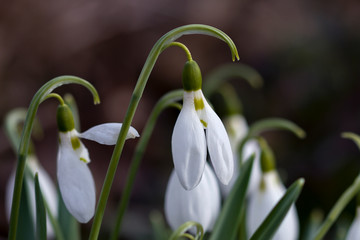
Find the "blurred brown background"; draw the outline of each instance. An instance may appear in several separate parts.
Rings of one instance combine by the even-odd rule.
[[[82,87],[69,85],[59,88],[58,93],[72,93],[78,102],[83,130],[103,122],[122,122],[135,83],[150,50],[157,40],[164,34],[175,27],[192,23],[208,24],[223,30],[233,39],[238,48],[242,63],[248,64],[260,72],[266,82],[262,89],[254,90],[241,80],[233,80],[243,102],[246,117],[250,123],[265,117],[282,117],[290,119],[304,128],[308,135],[305,140],[299,140],[289,133],[275,132],[266,135],[277,156],[278,164],[287,186],[298,177],[304,177],[307,183],[297,204],[301,218],[301,223],[305,224],[310,211],[314,208],[319,208],[327,212],[337,198],[352,181],[360,171],[360,152],[352,142],[339,138],[342,131],[360,132],[360,31],[360,2],[355,0],[336,1],[264,0],[246,1],[226,0],[140,1],[88,0],[64,1],[0,1],[0,125],[7,111],[17,107],[27,107],[33,95],[45,82],[59,75],[76,75],[89,81],[98,89],[102,103],[94,107],[90,94]],[[176,110],[167,110],[160,118],[138,175],[131,202],[123,224],[122,235],[126,239],[150,239],[151,231],[148,216],[152,209],[162,210],[166,182],[172,168],[170,144],[171,134],[177,115]],[[140,133],[155,102],[167,91],[181,87],[181,72],[186,57],[180,49],[171,48],[161,55],[155,66],[132,124]],[[179,40],[186,44],[201,67],[204,76],[217,66],[231,62],[230,52],[226,44],[212,37],[191,35],[183,37]],[[40,161],[55,179],[56,171],[55,166],[57,146],[57,139],[55,115],[57,103],[53,99],[41,104],[38,115],[44,128],[44,138],[35,142]],[[102,230],[103,238],[112,226],[114,211],[120,197],[130,159],[137,140],[130,140],[121,159],[106,213]],[[15,157],[2,129],[0,135],[0,237],[7,237],[7,227],[3,205],[5,184],[15,161]],[[92,157],[91,168],[95,177],[99,194],[113,148],[86,142]],[[351,219],[355,204],[349,206],[343,217]],[[86,233],[91,225],[87,223],[83,228]]]

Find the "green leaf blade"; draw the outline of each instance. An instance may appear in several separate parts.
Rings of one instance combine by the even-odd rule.
[[[299,196],[301,191],[304,184],[304,179],[299,179],[291,185],[284,195],[265,219],[250,239],[251,240],[266,240],[270,239],[275,233],[285,217],[293,203],[296,201]]]
[[[37,239],[40,240],[46,240],[47,235],[45,234],[47,233],[46,226],[46,211],[43,196],[40,187],[38,176],[36,172],[34,181],[35,185],[36,208],[36,231]]]
[[[240,174],[233,187],[227,199],[219,216],[209,240],[234,239],[239,228],[241,222],[242,214],[244,210],[246,194],[249,181],[254,160],[255,156],[254,153],[248,160],[243,163]]]

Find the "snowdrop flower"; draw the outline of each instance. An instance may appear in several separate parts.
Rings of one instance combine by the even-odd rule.
[[[179,226],[188,221],[194,221],[199,223],[203,226],[204,232],[211,230],[219,213],[220,207],[220,192],[216,178],[210,166],[206,163],[203,176],[199,184],[192,190],[188,191],[183,188],[174,170],[173,171],[167,186],[165,197],[165,214],[167,221],[173,230],[176,230]]]
[[[354,220],[350,227],[346,237],[346,240],[356,240],[360,239],[360,206],[358,206],[357,209],[356,215]]]
[[[225,128],[220,119],[207,102],[201,90],[201,74],[200,69],[195,61],[190,60],[185,65],[183,72],[183,85],[184,89],[183,106],[175,125],[172,136],[172,153],[175,169],[181,184],[187,190],[191,190],[199,184],[204,170],[206,160],[207,150],[208,149],[211,161],[217,176],[223,184],[228,184],[232,176],[234,167],[233,157],[229,140]],[[206,134],[204,132],[205,128]]]
[[[262,149],[261,162],[261,167],[263,174],[261,181],[256,190],[250,195],[247,212],[247,228],[250,237],[255,232],[260,225],[284,194],[285,194],[286,190],[279,177],[274,164],[274,158],[271,149],[266,144],[264,148],[264,142],[260,141]],[[299,222],[297,212],[295,206],[292,205],[284,219],[272,239],[277,240],[296,240],[299,236]]]
[[[33,219],[34,224],[36,220],[36,208],[34,180],[33,176],[38,172],[40,186],[43,196],[46,201],[53,216],[57,219],[58,201],[58,197],[56,188],[52,180],[48,174],[43,167],[42,167],[34,154],[28,154],[27,160],[27,166],[30,171],[32,176],[25,174],[25,180],[27,188],[27,193],[29,196],[29,202],[31,210],[31,214]],[[5,200],[7,219],[10,220],[11,208],[12,202],[13,192],[15,181],[15,176],[16,168],[12,172],[7,184],[6,191],[6,200]],[[47,236],[50,238],[54,236],[54,232],[52,226],[48,217],[47,218]]]
[[[234,114],[224,119],[224,124],[228,134],[234,158],[234,173],[228,185],[225,185],[220,183],[220,187],[223,197],[228,196],[235,182],[239,175],[239,170],[238,149],[239,145],[248,132],[248,125],[243,115],[239,114]],[[242,156],[243,161],[247,160],[253,153],[256,153],[250,178],[249,183],[248,190],[248,194],[250,194],[255,190],[258,185],[260,181],[261,176],[260,159],[260,148],[256,140],[249,140],[244,144]]]
[[[59,133],[59,147],[57,161],[57,176],[61,194],[68,210],[79,222],[84,223],[88,222],[94,215],[96,198],[94,180],[90,171],[87,165],[90,161],[88,150],[78,138],[83,138],[95,141],[101,144],[112,145],[116,143],[122,124],[118,123],[110,123],[98,125],[90,129],[83,133],[79,133],[75,130],[73,118],[70,108],[66,105],[59,105],[57,113],[57,118]],[[139,135],[137,131],[131,127],[127,135],[126,139],[138,137]]]

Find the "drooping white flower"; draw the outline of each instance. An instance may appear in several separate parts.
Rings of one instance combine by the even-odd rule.
[[[27,194],[29,194],[29,202],[31,210],[31,215],[33,219],[34,224],[36,220],[36,208],[34,180],[33,176],[38,173],[39,180],[39,184],[44,198],[50,210],[52,215],[57,219],[58,211],[58,197],[56,188],[52,180],[48,174],[43,167],[42,167],[34,154],[28,154],[26,162],[27,166],[30,171],[32,176],[25,174],[25,180],[27,188],[28,189]],[[9,178],[6,189],[6,198],[5,202],[6,208],[6,213],[8,221],[10,220],[11,209],[13,193],[14,186],[15,180],[15,168]],[[47,218],[47,236],[50,238],[54,236],[54,232],[52,226],[48,217]]]
[[[183,82],[184,88],[183,107],[179,115],[174,128],[172,136],[172,154],[176,172],[183,187],[188,190],[193,189],[199,183],[203,173],[208,149],[210,158],[216,174],[220,181],[224,184],[228,184],[233,174],[234,164],[230,143],[224,126],[220,119],[207,102],[201,90],[201,75],[200,70],[195,61],[188,61],[185,66],[183,73]]]
[[[249,237],[253,234],[284,194],[286,190],[279,178],[276,170],[272,170],[264,173],[261,182],[256,190],[251,194],[248,202],[247,215],[247,226]],[[299,235],[299,222],[297,212],[294,204],[289,210],[283,221],[276,232],[272,239],[277,240],[294,240],[298,239]]]
[[[347,234],[346,239],[347,240],[356,240],[360,239],[360,207],[358,206],[356,211],[356,215],[355,218],[352,223]]]
[[[223,196],[226,197],[230,192],[235,182],[239,175],[239,168],[238,149],[239,145],[248,132],[248,125],[244,117],[240,114],[236,114],[228,117],[224,120],[224,124],[226,128],[229,138],[234,158],[234,173],[228,185],[220,184],[220,188]],[[261,176],[260,157],[260,148],[256,140],[250,140],[245,143],[243,149],[242,156],[242,160],[245,161],[255,152],[255,157],[249,183],[247,194],[251,194],[259,184]]]
[[[167,187],[165,197],[165,214],[167,221],[173,230],[176,230],[179,226],[188,221],[194,221],[200,223],[203,227],[205,231],[211,231],[212,228],[219,213],[220,207],[220,192],[216,178],[210,166],[206,163],[203,176],[199,184],[193,189],[188,191],[183,188],[174,170],[170,177]]]
[[[122,123],[109,123],[96,126],[83,133],[78,133],[74,128],[73,118],[70,110],[65,104],[58,107],[58,116],[57,114],[59,133],[59,145],[57,165],[57,176],[60,190],[64,203],[68,210],[79,222],[84,223],[88,222],[94,216],[96,197],[95,184],[90,170],[87,165],[90,161],[89,154],[87,149],[80,140],[79,137],[95,141],[99,143],[108,145],[115,144],[121,129]],[[134,128],[130,127],[126,139],[138,137],[138,133]]]

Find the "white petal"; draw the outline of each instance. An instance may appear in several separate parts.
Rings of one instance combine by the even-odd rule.
[[[165,213],[167,221],[173,230],[177,229],[179,226],[188,221],[195,221],[200,223],[203,227],[205,231],[210,231],[212,228],[219,213],[220,207],[220,193],[216,178],[208,164],[206,164],[203,176],[198,186],[189,191],[185,190],[180,183],[175,171],[173,171],[169,180],[165,196]]]
[[[270,172],[265,173],[263,177],[264,185],[259,186],[259,187],[254,193],[250,195],[249,203],[247,211],[247,225],[249,236],[253,234],[280,199],[285,193],[285,187],[281,183],[275,170]],[[294,204],[289,210],[283,221],[274,235],[273,239],[280,240],[294,240],[298,239],[299,235],[299,222],[298,217],[295,206]]]
[[[66,138],[60,133],[61,142],[58,153],[57,172],[58,181],[63,200],[68,210],[79,222],[84,223],[88,222],[94,216],[96,198],[94,181],[91,173],[86,163],[80,159],[78,154],[73,149],[66,140]]]
[[[357,207],[357,212],[355,218],[350,227],[346,237],[346,240],[359,240],[360,238],[360,207]]]
[[[233,175],[234,169],[234,159],[229,139],[224,126],[220,119],[206,101],[204,98],[207,120],[207,125],[206,136],[208,149],[211,161],[214,168],[216,174],[220,181],[225,185],[229,183]]]
[[[11,173],[6,186],[6,195],[5,200],[6,212],[6,216],[9,223],[11,212],[12,202],[13,192],[15,180],[15,169],[16,171],[15,167],[14,169]]]
[[[184,103],[181,111],[175,124],[172,136],[172,153],[175,169],[181,183],[185,189],[189,190],[194,188],[199,183],[204,170],[206,159],[206,144],[204,130],[202,124],[196,114],[193,101],[187,101],[184,96]]]
[[[247,192],[250,194],[256,190],[260,183],[262,173],[261,170],[260,160],[261,150],[259,145],[257,141],[255,140],[250,140],[249,142],[248,140],[244,146],[242,156],[243,154],[243,161],[245,161],[254,153],[255,153],[255,157],[252,170],[250,177],[249,184]]]
[[[117,141],[122,125],[122,123],[104,123],[106,124],[101,124],[93,127],[84,132],[79,134],[80,137],[83,138],[90,140],[95,141],[101,144],[108,145],[115,145]],[[126,139],[135,138],[140,136],[135,128],[131,127],[130,128],[127,134]]]

